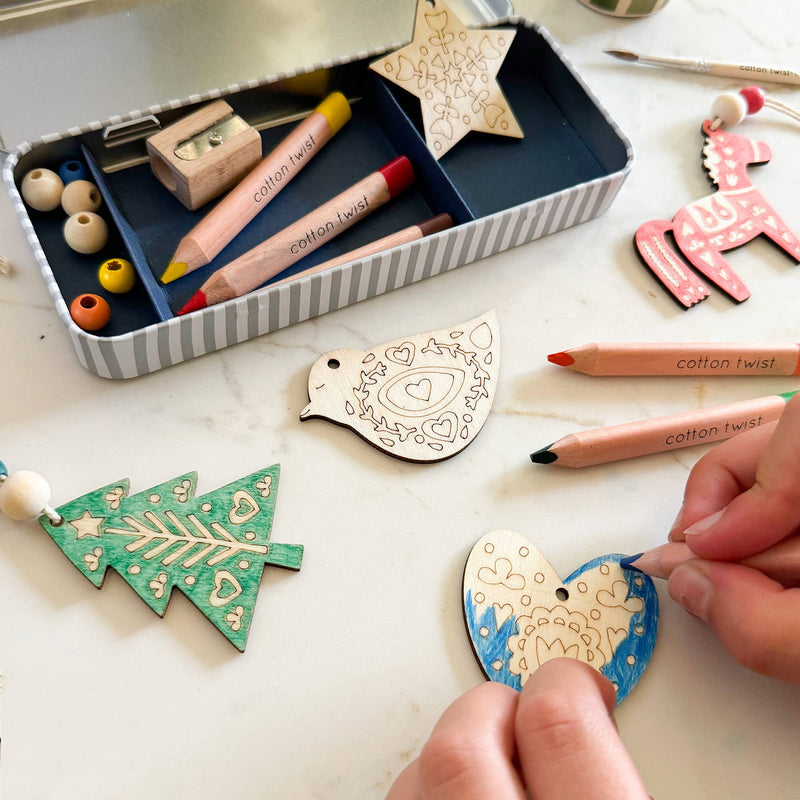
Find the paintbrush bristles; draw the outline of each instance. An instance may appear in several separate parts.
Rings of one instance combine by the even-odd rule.
[[[612,50],[604,50],[603,52],[606,54],[619,59],[630,62],[634,62],[638,61],[638,55],[634,53],[628,51]]]

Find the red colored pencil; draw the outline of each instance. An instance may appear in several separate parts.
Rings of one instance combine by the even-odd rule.
[[[410,186],[414,178],[413,168],[406,156],[400,156],[369,175],[315,210],[212,274],[202,286],[177,314],[182,315],[247,294],[354,224]]]
[[[594,376],[612,376],[679,375],[688,376],[713,375],[800,375],[800,344],[698,343],[592,343],[548,355],[548,361],[564,368]]]

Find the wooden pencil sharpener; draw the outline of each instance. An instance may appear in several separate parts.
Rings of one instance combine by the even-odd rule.
[[[223,100],[217,100],[171,125],[146,140],[152,170],[158,180],[190,210],[195,210],[235,185],[261,161],[262,155],[261,139],[257,131],[247,123]]]

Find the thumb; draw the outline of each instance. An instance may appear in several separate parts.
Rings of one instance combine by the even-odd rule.
[[[669,590],[672,597],[691,613],[708,623],[734,658],[744,666],[756,672],[786,681],[800,683],[800,589],[787,589],[756,570],[740,565],[694,559],[675,569],[669,579]]]
[[[800,393],[789,400],[759,460],[753,485],[737,496],[723,509],[690,526],[685,532],[687,544],[699,558],[729,560],[737,560],[759,552],[792,534],[800,524]]]

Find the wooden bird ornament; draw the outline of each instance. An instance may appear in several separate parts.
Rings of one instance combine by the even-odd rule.
[[[650,658],[655,642],[658,614],[658,599],[652,580],[645,574],[621,567],[619,554],[603,556],[586,563],[562,581],[542,553],[520,534],[507,530],[496,530],[484,535],[474,546],[467,560],[463,582],[463,597],[465,620],[473,648],[482,669],[488,678],[520,690],[532,673],[545,661],[562,656],[574,657],[595,668],[614,683],[619,704],[640,678]]]
[[[320,357],[311,369],[308,382],[309,403],[300,416],[301,420],[322,418],[349,428],[383,452],[401,459],[417,462],[435,462],[454,456],[470,444],[483,426],[493,402],[499,370],[499,333],[494,309],[464,324],[440,330],[414,335],[379,345],[367,351],[335,350]]]
[[[418,0],[412,43],[372,63],[371,69],[420,99],[424,132],[427,146],[437,160],[472,130],[518,138],[523,138],[523,133],[497,81],[496,77],[515,35],[515,31],[508,29],[468,29],[442,0]]]

